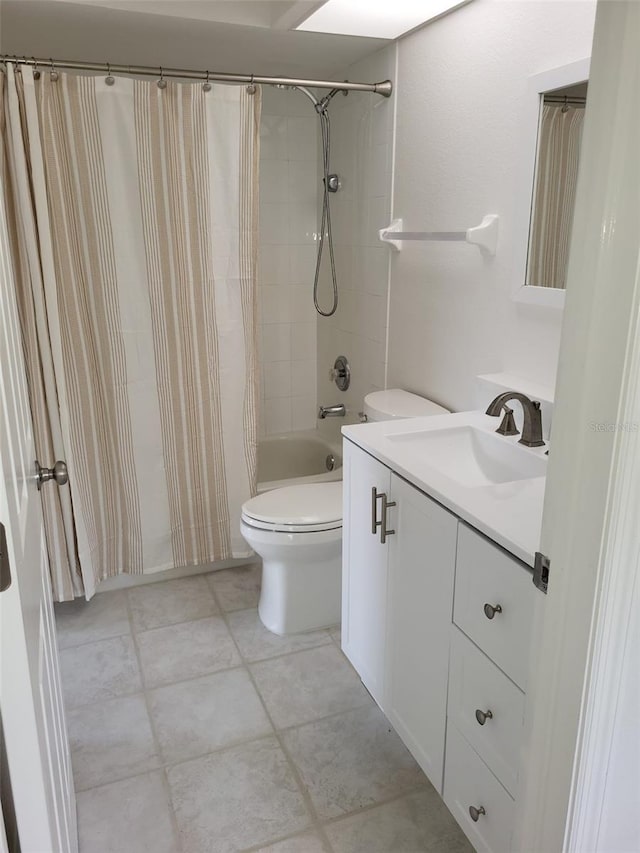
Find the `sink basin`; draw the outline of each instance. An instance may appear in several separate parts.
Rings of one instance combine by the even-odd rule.
[[[452,480],[466,487],[486,486],[544,476],[546,472],[546,460],[500,436],[469,426],[465,425],[446,429],[390,434],[386,438],[395,445],[410,450],[415,461],[427,464]]]

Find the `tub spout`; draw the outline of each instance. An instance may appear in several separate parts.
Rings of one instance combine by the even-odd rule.
[[[324,419],[328,417],[345,417],[346,411],[344,404],[339,404],[331,406],[319,406],[318,419]]]

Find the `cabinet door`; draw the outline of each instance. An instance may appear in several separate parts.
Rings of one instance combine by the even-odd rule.
[[[381,545],[379,529],[372,534],[372,488],[389,496],[391,471],[349,441],[345,441],[343,459],[343,585],[342,608],[342,647],[368,690],[382,708],[383,698],[386,617],[388,544]],[[377,520],[381,517],[381,501],[377,500],[375,509]]]
[[[390,540],[387,634],[388,639],[385,708],[389,719],[436,789],[442,793],[450,630],[452,610],[457,530],[457,518],[429,498],[396,476],[392,475],[391,495],[397,506],[389,510],[389,527],[396,529]]]

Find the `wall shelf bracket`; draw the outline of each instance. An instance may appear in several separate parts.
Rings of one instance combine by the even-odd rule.
[[[378,231],[380,240],[387,243],[397,251],[402,251],[404,241],[415,241],[428,242],[432,241],[465,242],[478,246],[483,256],[490,257],[494,256],[496,252],[498,233],[499,216],[494,214],[485,215],[480,225],[462,231],[440,232],[415,232],[403,231],[403,219],[394,219],[389,226]]]

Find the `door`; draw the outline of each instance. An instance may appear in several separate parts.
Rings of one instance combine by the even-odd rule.
[[[381,544],[381,520],[383,496],[389,496],[391,473],[388,469],[349,441],[344,441],[343,462],[343,566],[342,647],[364,684],[378,704],[383,708],[384,666],[386,631],[387,568],[389,544]]]
[[[22,853],[66,853],[78,850],[74,795],[60,681],[57,646],[41,507],[35,474],[35,451],[28,399],[2,201],[0,195],[0,522],[4,536],[3,550],[4,577],[10,572],[10,583],[0,594],[0,708],[17,829]],[[54,482],[44,488],[57,488]]]
[[[387,645],[385,713],[438,792],[442,793],[449,652],[458,522],[456,517],[393,473],[391,479],[391,499],[397,504],[390,512],[389,523],[396,531],[390,538],[387,629]]]

